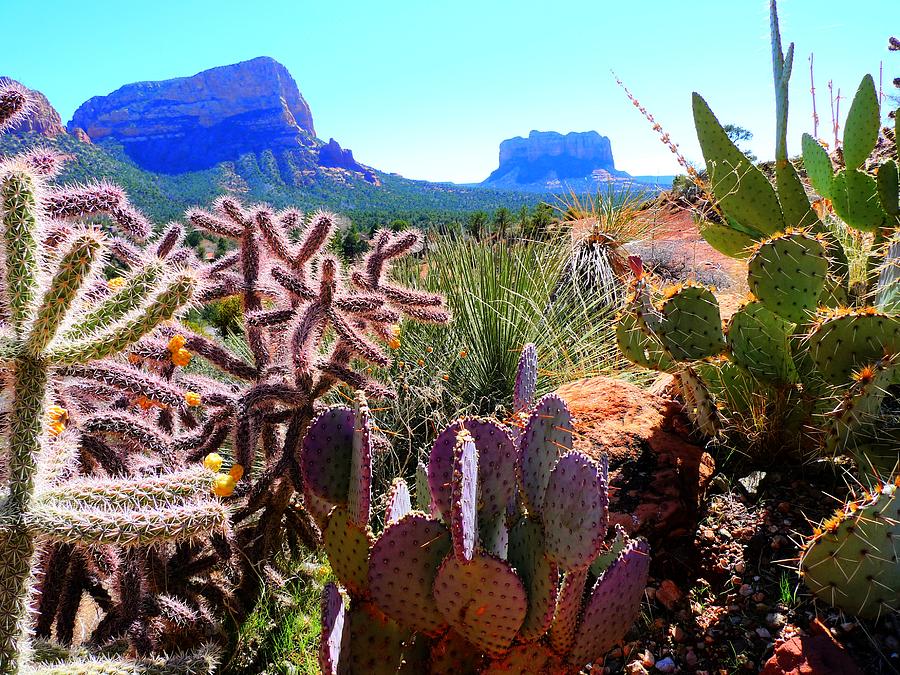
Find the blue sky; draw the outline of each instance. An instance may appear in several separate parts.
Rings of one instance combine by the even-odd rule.
[[[763,159],[773,155],[773,112],[767,2],[763,0],[695,0],[690,2],[577,0],[375,1],[233,0],[91,0],[87,2],[0,0],[0,24],[3,28],[0,71],[44,92],[67,121],[79,103],[130,82],[188,75],[210,67],[268,54],[287,65],[312,109],[318,136],[335,138],[362,162],[413,178],[465,182],[482,180],[496,167],[499,141],[534,129],[567,132],[594,129],[611,138],[618,167],[635,174],[664,174],[678,171],[670,155],[616,85],[609,71],[615,70],[681,146],[690,160],[699,158],[690,115],[690,92],[696,89],[705,96],[722,121],[738,123],[756,134],[750,148]],[[801,132],[811,130],[808,56],[814,51],[821,137],[829,138],[830,116],[826,84],[830,78],[850,98],[863,74],[872,72],[878,81],[879,62],[885,60],[885,83],[900,74],[900,56],[886,52],[888,31],[900,29],[899,0],[857,0],[848,4],[816,0],[781,0],[782,37],[797,44],[791,91],[791,150],[797,151]]]

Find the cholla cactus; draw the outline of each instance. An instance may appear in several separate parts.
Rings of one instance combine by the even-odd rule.
[[[150,227],[128,204],[120,190],[104,185],[52,191],[43,181],[55,168],[56,159],[34,153],[0,163],[0,217],[3,223],[3,295],[5,317],[0,357],[10,399],[8,442],[8,486],[0,497],[0,672],[110,672],[102,662],[42,667],[28,664],[28,615],[30,584],[38,539],[59,552],[71,551],[73,545],[117,546],[127,558],[128,550],[194,539],[228,527],[228,510],[210,494],[215,474],[200,465],[177,472],[121,478],[74,478],[80,435],[69,427],[68,410],[54,402],[66,370],[118,368],[104,360],[128,348],[169,319],[190,301],[198,282],[190,271],[159,268],[154,274],[130,277],[119,290],[97,304],[91,292],[103,262],[108,239],[99,229],[68,222],[86,214],[109,214],[131,237],[145,236]],[[43,583],[48,590],[62,580],[44,575]],[[162,664],[153,672],[167,672]],[[133,672],[144,672],[138,663]]]
[[[645,367],[680,373],[685,397],[704,432],[715,433],[718,428],[717,398],[725,416],[732,412],[725,403],[740,397],[730,395],[742,388],[768,396],[791,396],[792,428],[796,435],[820,414],[827,417],[817,437],[828,453],[857,450],[860,465],[867,470],[876,455],[864,438],[872,432],[896,368],[885,368],[900,348],[900,319],[896,315],[897,244],[892,231],[899,225],[897,161],[869,159],[879,139],[880,110],[872,77],[864,78],[849,110],[843,144],[845,167],[835,172],[828,154],[812,137],[804,137],[804,163],[812,186],[825,200],[812,205],[786,151],[787,89],[794,47],[782,52],[775,2],[771,2],[772,47],[776,100],[776,144],[775,185],[732,143],[703,98],[693,95],[695,126],[724,222],[700,224],[702,235],[719,252],[747,260],[750,296],[723,329],[713,290],[692,283],[657,291],[642,273],[639,259],[633,262],[635,274],[632,302],[616,328],[621,349],[630,360]],[[872,234],[878,252],[884,246],[883,265],[872,265],[863,289],[850,286],[847,256],[821,217],[828,217],[828,204],[847,225]],[[874,372],[880,373],[877,386],[869,386]],[[855,403],[864,404],[849,413]]]
[[[648,572],[649,558],[646,542],[628,540],[621,531],[610,546],[604,542],[608,528],[607,465],[572,451],[572,421],[564,402],[553,394],[531,403],[536,374],[533,347],[528,346],[520,363],[516,397],[527,420],[516,441],[504,425],[489,419],[463,418],[438,435],[417,486],[417,501],[423,510],[412,511],[408,486],[398,478],[388,495],[383,532],[376,538],[370,530],[371,424],[363,393],[358,392],[354,408],[334,408],[322,412],[311,425],[302,445],[301,460],[306,485],[322,510],[323,544],[333,569],[351,599],[347,608],[336,585],[328,584],[323,598],[320,664],[323,673],[470,672],[575,673],[600,658],[622,638],[637,615]]]
[[[27,92],[19,85],[10,83],[0,86],[0,132],[17,123],[21,117],[27,113],[29,102]]]

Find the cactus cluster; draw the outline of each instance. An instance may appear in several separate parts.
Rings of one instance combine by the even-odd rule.
[[[51,152],[40,151],[0,161],[0,218],[3,232],[2,331],[0,338],[0,372],[5,388],[5,481],[0,496],[0,673],[113,673],[111,663],[40,648],[40,626],[31,625],[31,608],[57,599],[56,611],[76,614],[82,586],[66,587],[67,569],[96,566],[126,569],[140,551],[175,546],[229,531],[229,509],[211,494],[213,474],[198,463],[172,471],[162,464],[130,474],[84,475],[82,434],[71,423],[67,393],[67,370],[115,368],[117,355],[172,318],[190,302],[198,284],[197,276],[183,267],[163,265],[137,289],[131,276],[112,301],[98,298],[98,290],[107,286],[101,275],[114,238],[96,225],[85,224],[84,217],[106,215],[111,226],[138,242],[149,233],[149,223],[129,205],[122,191],[103,183],[59,190],[48,185],[62,160]],[[24,91],[8,86],[0,90],[0,126],[10,123],[28,106]],[[208,648],[176,659],[198,672],[210,672],[217,660]],[[132,672],[180,672],[160,660],[130,662]],[[48,567],[45,563],[61,551],[66,556]],[[90,549],[97,557],[90,564],[84,558]]]
[[[816,596],[833,606],[857,616],[872,619],[900,610],[900,565],[897,561],[897,543],[900,538],[900,504],[898,500],[899,474],[895,479],[877,482],[872,491],[868,491],[846,503],[814,530],[813,536],[805,542],[800,564],[800,573],[806,584]]]
[[[697,422],[706,433],[716,434],[722,416],[733,412],[723,402],[739,404],[741,397],[730,395],[743,386],[765,398],[792,397],[790,420],[795,437],[812,428],[818,430],[817,441],[830,452],[856,452],[862,468],[892,469],[898,439],[886,440],[894,455],[880,468],[879,440],[870,438],[896,370],[888,365],[900,348],[900,316],[896,314],[897,253],[896,229],[899,225],[896,134],[880,135],[881,113],[873,79],[865,76],[848,112],[842,152],[831,157],[813,137],[803,137],[803,161],[810,183],[820,198],[812,203],[795,166],[787,159],[787,92],[794,46],[782,51],[776,7],[772,1],[772,51],[776,105],[776,148],[774,183],[733,144],[703,98],[694,93],[693,107],[695,126],[722,222],[700,222],[701,233],[709,244],[726,255],[746,259],[749,297],[723,326],[714,290],[690,283],[658,290],[642,272],[639,259],[632,261],[635,278],[632,297],[617,326],[618,343],[625,356],[641,366],[680,374],[681,389]],[[866,280],[851,283],[848,257],[830,224],[837,219],[872,239],[874,255]],[[874,371],[879,372],[877,386],[869,383]],[[843,165],[835,171],[835,162],[842,157]]]
[[[522,354],[515,390],[517,413],[510,427],[490,419],[461,418],[437,436],[426,463],[419,464],[413,510],[409,487],[397,478],[385,500],[382,532],[377,537],[372,533],[371,460],[371,418],[361,391],[353,407],[324,410],[312,423],[301,450],[301,465],[310,502],[316,504],[324,547],[333,570],[349,597],[349,607],[336,584],[328,584],[323,596],[320,662],[323,673],[578,673],[584,665],[598,661],[619,641],[637,616],[650,564],[646,541],[628,539],[621,530],[612,544],[605,543],[608,526],[607,465],[572,450],[572,419],[564,402],[551,393],[535,401],[536,356],[530,344]]]
[[[275,212],[265,205],[248,206],[224,196],[209,209],[188,211],[189,225],[236,241],[236,249],[205,265],[184,242],[184,226],[173,222],[156,233],[119,188],[105,183],[57,188],[52,182],[63,159],[51,150],[36,150],[0,163],[0,213],[4,228],[1,376],[10,394],[3,432],[11,450],[0,472],[9,479],[0,496],[0,672],[211,672],[216,651],[196,646],[229,640],[227,626],[251,613],[266,581],[282,583],[275,561],[285,549],[320,545],[323,536],[312,517],[318,507],[310,491],[304,492],[299,460],[307,430],[335,389],[364,391],[371,397],[392,397],[392,389],[372,376],[372,367],[390,364],[386,349],[402,320],[448,322],[443,297],[398,286],[390,277],[393,263],[418,249],[422,236],[414,231],[376,233],[368,256],[349,271],[325,251],[336,222],[330,213]],[[228,297],[240,299],[243,335],[228,347],[182,319],[186,309]],[[0,127],[10,126],[29,107],[25,91],[13,85],[0,89]],[[101,609],[99,623],[88,628],[85,647],[74,649],[77,615],[86,600]],[[139,659],[97,661],[100,654],[138,655]],[[385,443],[374,432],[370,443]],[[155,655],[177,654],[167,661]]]
[[[710,245],[726,255],[747,259],[750,296],[723,326],[713,291],[691,283],[659,291],[642,273],[640,260],[631,261],[635,279],[629,307],[617,325],[618,342],[625,356],[643,367],[678,373],[684,400],[704,433],[717,434],[723,417],[736,412],[724,403],[752,406],[751,399],[782,397],[790,402],[786,420],[794,425],[795,443],[802,443],[801,431],[812,431],[817,448],[831,454],[854,453],[862,474],[894,471],[900,439],[885,421],[894,385],[899,383],[900,319],[897,302],[898,208],[897,130],[880,130],[881,114],[873,78],[864,77],[848,112],[842,148],[830,155],[812,136],[803,136],[803,161],[812,189],[821,197],[813,203],[787,153],[787,88],[794,48],[782,51],[775,0],[771,1],[772,51],[776,98],[776,151],[774,184],[731,142],[703,98],[694,94],[695,125],[722,222],[700,222],[701,233]],[[800,570],[808,586],[819,598],[849,612],[871,619],[898,607],[900,570],[896,547],[898,517],[894,483],[889,482],[847,505],[820,527],[805,547]],[[870,237],[873,253],[864,279],[851,283],[848,256],[831,225],[838,219],[862,237]]]

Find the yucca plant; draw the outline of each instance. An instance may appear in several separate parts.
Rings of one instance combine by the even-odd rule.
[[[444,237],[429,242],[427,255],[397,268],[398,278],[408,285],[443,294],[454,317],[453,330],[426,325],[403,324],[388,377],[398,383],[398,398],[375,412],[380,426],[389,431],[395,453],[384,475],[393,476],[409,468],[418,450],[432,441],[436,433],[459,414],[502,414],[510,409],[518,356],[524,344],[534,341],[543,357],[538,389],[543,393],[571,379],[615,371],[627,365],[616,351],[611,321],[617,309],[615,297],[582,293],[578,286],[567,281],[567,270],[571,264],[572,246],[567,236],[558,236],[545,240],[498,241],[486,243],[463,237]]]

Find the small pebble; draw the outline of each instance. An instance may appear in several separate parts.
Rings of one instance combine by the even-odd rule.
[[[743,597],[750,597],[753,593],[753,588],[748,584],[742,584],[739,589],[739,594]]]
[[[655,657],[651,654],[649,650],[645,650],[640,656],[640,664],[646,668],[652,668],[655,664]]]
[[[771,613],[766,616],[766,624],[771,628],[779,628],[784,625],[785,621],[784,615],[780,613]]]
[[[759,627],[755,631],[760,638],[768,640],[772,637],[770,633],[767,629],[763,627]]]
[[[665,657],[656,663],[655,666],[658,671],[665,673],[673,673],[676,669],[676,665],[674,661],[671,657]]]

